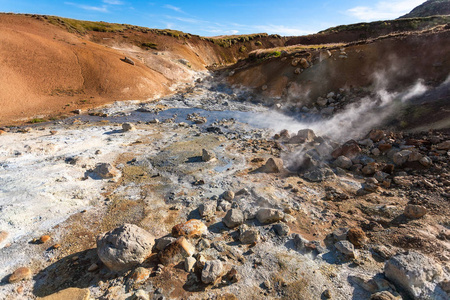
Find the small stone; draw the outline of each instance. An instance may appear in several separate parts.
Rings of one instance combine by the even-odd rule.
[[[167,246],[176,240],[176,238],[172,237],[162,237],[162,238],[155,240],[156,244],[155,246],[156,250],[160,251],[164,250]]]
[[[349,230],[348,228],[339,228],[335,230],[334,230],[332,234],[333,234],[333,238],[337,241],[347,240],[347,234]]]
[[[55,244],[51,247],[54,249],[57,249],[61,247],[61,245],[59,244]]]
[[[232,201],[234,199],[235,195],[233,191],[226,191],[222,194],[222,198],[228,201]]]
[[[8,232],[4,231],[0,231],[0,243],[7,239],[8,235],[9,236]]]
[[[75,109],[73,112],[76,114],[82,114],[82,110],[80,109]]]
[[[44,235],[40,237],[40,243],[45,243],[51,239],[52,238],[48,235]]]
[[[232,268],[226,275],[226,277],[229,281],[233,283],[238,283],[236,282],[240,281],[241,277],[238,272],[235,268]]]
[[[281,236],[285,236],[289,234],[290,230],[289,226],[287,224],[283,223],[279,223],[274,225],[273,224],[273,228],[277,235]]]
[[[276,209],[266,208],[262,208],[264,209],[261,209],[257,212],[256,217],[260,223],[267,224],[274,223],[279,221],[283,219],[284,215],[285,214],[281,211]]]
[[[129,123],[123,123],[122,126],[122,130],[123,132],[132,131],[136,129],[134,125],[135,124]]]
[[[203,162],[207,162],[211,161],[215,159],[215,156],[213,152],[205,149],[202,149],[202,160]]]
[[[336,243],[335,244],[336,249],[343,254],[350,257],[354,258],[356,257],[355,250],[353,244],[348,241],[344,240],[345,241],[340,241]]]
[[[393,161],[396,165],[401,166],[408,161],[409,155],[413,152],[408,150],[407,150],[403,150],[398,152],[393,155]]]
[[[351,228],[347,233],[347,237],[350,242],[356,247],[359,248],[363,247],[366,243],[367,239],[367,237],[363,230],[359,228]]]
[[[326,299],[330,299],[332,298],[331,291],[328,289],[326,289],[323,293],[323,297]]]
[[[56,135],[58,132],[59,131],[51,130],[50,133],[52,135]]]
[[[351,168],[353,164],[351,159],[346,157],[346,156],[341,155],[335,160],[334,164],[338,167],[342,168],[343,169],[347,169]]]
[[[137,283],[139,283],[145,281],[149,278],[150,274],[150,270],[142,267],[139,267],[135,269],[131,275],[131,279],[132,279]]]
[[[404,215],[409,218],[412,219],[418,219],[422,217],[427,214],[427,210],[426,207],[418,205],[408,204],[405,209],[404,211]]]
[[[267,173],[280,173],[284,168],[282,159],[278,158],[269,158],[263,167],[261,167],[261,171]]]
[[[154,124],[159,124],[160,123],[159,119],[155,119],[157,118],[151,120],[147,123]]]
[[[202,271],[201,279],[203,283],[207,284],[214,283],[221,274],[223,269],[222,261],[218,260],[214,260],[212,261],[207,261]]]
[[[199,212],[201,217],[211,217],[215,215],[217,209],[217,205],[215,201],[211,201],[204,203],[199,206]]]
[[[204,236],[208,233],[208,229],[204,223],[200,220],[192,219],[189,221],[175,225],[172,229],[172,236],[176,238],[182,236],[189,238],[196,237]]]
[[[92,263],[94,264],[91,264],[87,270],[88,272],[92,272],[96,271],[99,267],[96,263]]]
[[[419,163],[426,167],[430,167],[432,164],[432,160],[427,156],[422,157],[419,161]]]
[[[388,291],[383,291],[379,292],[372,294],[370,300],[400,300],[403,298],[396,296],[392,295],[392,293]]]
[[[239,240],[244,244],[251,244],[258,243],[260,239],[260,234],[258,230],[254,228],[249,228],[251,229],[246,230],[240,234]]]
[[[362,173],[365,175],[373,175],[377,170],[378,164],[374,162],[368,164],[362,169]]]
[[[163,265],[175,264],[181,261],[185,258],[191,256],[195,253],[195,247],[184,237],[180,237],[175,241],[167,246],[164,250],[159,253],[159,259]]]
[[[436,147],[438,150],[450,150],[450,140],[447,140],[447,141],[437,144]]]
[[[9,280],[10,283],[15,283],[20,281],[25,280],[31,279],[32,275],[32,270],[26,267],[20,267],[11,274],[8,280]]]
[[[301,251],[305,249],[305,245],[309,243],[309,241],[304,238],[299,234],[294,234],[293,236],[294,244],[295,248],[299,251]]]
[[[195,265],[197,261],[195,258],[191,257],[186,257],[184,263],[185,271],[188,272],[194,271],[193,270]]]
[[[245,220],[242,211],[238,209],[231,209],[230,211],[229,209],[226,215],[223,219],[223,223],[229,228],[234,228],[244,223]]]
[[[108,163],[99,163],[93,171],[93,173],[100,177],[102,179],[108,179],[113,178],[118,175],[118,171],[115,167]]]
[[[141,289],[140,289],[136,291],[133,296],[133,300],[148,300],[150,299],[149,294],[148,292]]]
[[[91,299],[90,296],[90,290],[86,288],[87,289],[72,288],[68,288],[58,292],[38,299],[41,300],[87,300]]]
[[[386,134],[381,130],[372,130],[369,134],[369,138],[375,143],[380,141],[384,138]]]

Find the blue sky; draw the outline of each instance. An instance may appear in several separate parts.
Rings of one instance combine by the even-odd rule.
[[[316,32],[334,26],[368,21],[394,19],[408,12],[425,1],[421,0],[376,0],[372,1],[350,0],[346,1],[336,0],[299,0],[295,1],[281,0],[264,1],[260,0],[220,1],[181,1],[175,0],[171,1],[111,0],[64,0],[60,1],[50,0],[0,0],[0,11],[5,12],[45,14],[85,20],[100,21],[129,24],[162,29],[168,28],[205,36],[212,36],[228,34],[243,34],[264,32],[285,35],[301,35]]]

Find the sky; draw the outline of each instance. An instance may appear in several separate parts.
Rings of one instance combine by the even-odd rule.
[[[0,12],[26,13],[52,15],[83,20],[100,21],[115,23],[124,23],[152,28],[181,30],[188,33],[207,36],[259,33],[279,34],[284,36],[303,35],[317,32],[334,26],[379,20],[386,20],[398,18],[424,2],[424,0],[392,0],[388,1],[336,0],[298,0],[294,1],[284,0],[222,0],[218,1],[202,0],[179,1],[175,0],[164,1],[152,0],[147,1],[137,0],[64,0],[60,1],[50,0],[0,0]]]

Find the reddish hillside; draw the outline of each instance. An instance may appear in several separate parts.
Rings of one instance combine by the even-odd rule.
[[[0,14],[0,60],[2,64],[0,71],[0,82],[2,110],[0,112],[0,124],[4,125],[19,119],[26,121],[37,116],[54,115],[68,113],[77,108],[91,107],[118,100],[127,100],[132,99],[145,100],[170,93],[173,85],[193,80],[193,71],[205,71],[207,66],[235,63],[238,58],[246,57],[249,51],[266,46],[281,46],[284,42],[280,37],[263,35],[258,38],[258,45],[247,37],[241,41],[236,38],[229,38],[214,40],[168,30],[154,30],[128,25],[89,22],[42,16]],[[126,56],[132,58],[136,65],[129,64],[121,60]]]

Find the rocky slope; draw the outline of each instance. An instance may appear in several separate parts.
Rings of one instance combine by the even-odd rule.
[[[402,18],[408,18],[425,17],[439,15],[449,15],[450,13],[450,1],[446,0],[429,0],[415,8],[409,13],[401,17]]]

